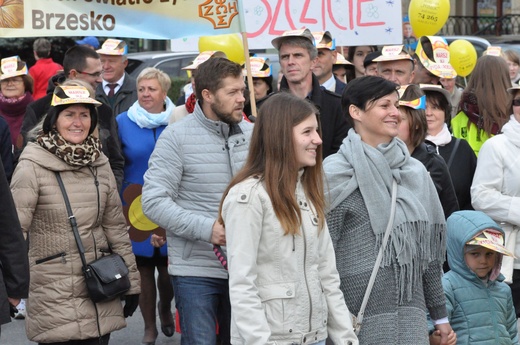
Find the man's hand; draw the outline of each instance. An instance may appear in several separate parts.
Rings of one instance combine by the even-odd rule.
[[[15,307],[19,304],[21,299],[17,298],[14,298],[8,297],[8,301],[10,304],[11,305]]]
[[[166,243],[166,239],[165,237],[154,234],[152,234],[151,237],[151,242],[152,246],[157,247],[157,248],[161,247]]]
[[[226,244],[225,229],[223,225],[217,220],[214,224],[212,230],[211,243],[216,245],[225,246]]]

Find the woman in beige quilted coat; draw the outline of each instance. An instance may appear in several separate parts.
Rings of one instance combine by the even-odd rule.
[[[57,86],[53,95],[52,106],[34,143],[29,143],[21,155],[13,176],[11,187],[22,229],[29,242],[30,286],[27,304],[26,331],[29,339],[40,344],[95,345],[108,344],[110,333],[126,326],[125,317],[132,315],[137,306],[140,289],[140,280],[133,255],[115,179],[112,173],[106,156],[101,152],[99,140],[92,135],[97,123],[97,113],[95,107],[101,103],[90,97],[89,89],[81,86]],[[124,308],[120,299],[95,304],[89,298],[82,271],[82,264],[67,213],[64,200],[54,172],[60,173],[78,224],[78,230],[85,249],[86,262],[90,262],[100,257],[111,250],[123,257],[130,271],[131,288],[126,294]]]

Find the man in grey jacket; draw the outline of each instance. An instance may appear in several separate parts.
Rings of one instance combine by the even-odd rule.
[[[149,161],[149,168],[144,177],[142,200],[144,214],[167,231],[169,260],[169,270],[174,288],[176,306],[179,312],[182,337],[181,344],[216,344],[216,319],[222,344],[229,344],[230,321],[231,315],[228,290],[228,275],[213,251],[213,245],[226,245],[224,226],[217,221],[219,205],[223,193],[233,176],[242,166],[246,158],[253,125],[243,121],[244,94],[245,86],[241,66],[224,58],[213,58],[201,64],[195,77],[195,90],[198,102],[193,113],[166,128],[158,140]],[[152,237],[153,244],[160,246],[165,240]]]

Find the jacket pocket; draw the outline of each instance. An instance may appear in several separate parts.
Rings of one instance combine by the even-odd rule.
[[[36,265],[44,263],[58,258],[62,258],[61,259],[64,264],[66,262],[66,258],[65,260],[66,253],[64,252],[60,252],[62,253],[55,254],[41,259],[37,259],[35,262]]]
[[[294,327],[292,326],[298,324],[298,319],[293,317],[296,311],[295,308],[295,283],[284,283],[282,284],[273,284],[261,286],[258,287],[258,291],[264,310],[265,316],[271,330],[272,335],[278,335],[292,333]]]

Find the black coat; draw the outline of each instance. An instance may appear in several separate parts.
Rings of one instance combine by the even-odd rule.
[[[10,182],[13,172],[14,168],[13,151],[12,142],[9,128],[8,124],[4,118],[0,116],[0,153],[1,159],[7,180]]]
[[[346,83],[343,82],[336,77],[334,77],[336,82],[335,87],[335,88],[334,92],[341,96],[343,92],[346,87]]]
[[[2,206],[0,209],[0,310],[0,324],[4,324],[11,321],[9,304],[7,297],[19,299],[28,298],[29,280],[29,270],[27,246],[21,230],[20,224],[15,206],[2,164],[0,163],[0,202]]]
[[[313,73],[312,78],[312,90],[308,97],[318,109],[320,113],[320,125],[322,133],[322,138],[323,158],[337,152],[343,140],[346,136],[350,127],[342,113],[341,106],[341,96],[320,86],[317,78]],[[289,87],[286,78],[283,77],[280,84],[280,92],[289,91]],[[275,93],[274,92],[261,100],[261,102],[257,102],[257,106],[260,108],[262,103],[268,98]]]
[[[97,109],[98,113],[98,119],[99,137],[101,141],[103,153],[108,157],[111,168],[117,182],[118,190],[121,190],[124,172],[124,159],[118,134],[117,123],[110,107],[102,103]],[[27,142],[27,133],[37,125],[51,107],[52,93],[48,93],[47,95],[29,104],[26,109],[26,113],[22,124],[21,133],[24,138],[24,147]]]
[[[429,173],[437,191],[446,219],[454,212],[459,210],[459,207],[456,195],[447,166],[444,160],[440,155],[436,153],[433,142],[428,145],[423,143],[417,147],[410,156],[420,161],[426,168]]]
[[[477,163],[477,156],[467,141],[453,137],[450,143],[443,146],[438,146],[437,149],[448,165],[452,153],[454,154],[452,162],[448,167],[458,200],[459,206],[461,210],[473,210],[471,203],[471,195],[470,191]],[[456,151],[453,153],[457,141],[460,141]]]
[[[136,80],[127,73],[125,71],[125,76],[122,84],[120,88],[115,94],[111,100],[108,97],[103,89],[103,83],[98,84],[95,91],[96,95],[95,96],[97,100],[105,104],[111,108],[115,117],[124,112],[128,110],[137,100],[137,91]]]

